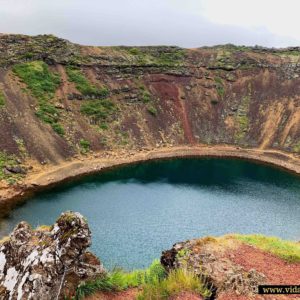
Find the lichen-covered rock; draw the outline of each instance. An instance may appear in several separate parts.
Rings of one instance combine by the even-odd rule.
[[[86,220],[78,213],[70,212],[66,212],[61,215],[52,227],[42,227],[36,230],[32,230],[30,226],[25,222],[21,222],[14,230],[8,239],[1,245],[0,252],[0,299],[40,299],[38,300],[62,299],[65,295],[69,296],[74,294],[76,288],[81,281],[101,275],[105,272],[99,260],[92,254],[85,250],[91,245],[91,234]]]
[[[235,263],[231,258],[231,250],[237,248],[240,243],[230,238],[214,238],[209,237],[205,238],[192,240],[175,244],[170,250],[164,251],[161,258],[161,262],[167,270],[178,268],[186,268],[191,271],[192,271],[211,287],[213,294],[220,294],[224,292],[232,292],[238,295],[243,295],[247,297],[251,297],[254,296],[257,286],[266,282],[264,274],[258,272],[254,269],[246,270],[241,266]]]

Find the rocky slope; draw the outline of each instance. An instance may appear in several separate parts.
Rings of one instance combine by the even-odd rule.
[[[6,179],[13,183],[37,164],[58,164],[79,154],[95,151],[117,150],[135,151],[166,146],[227,144],[264,149],[276,149],[296,153],[300,152],[300,62],[300,48],[274,49],[239,47],[232,45],[193,49],[183,49],[176,47],[91,47],[77,45],[50,35],[32,37],[17,35],[0,35],[0,179]]]

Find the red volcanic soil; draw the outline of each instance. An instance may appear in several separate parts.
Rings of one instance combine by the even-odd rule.
[[[98,293],[88,297],[84,299],[88,300],[132,300],[136,299],[137,293],[138,295],[138,290],[136,289],[128,289],[128,290],[116,293]]]
[[[244,244],[242,244],[236,249],[230,251],[230,260],[243,267],[247,271],[254,269],[259,272],[264,274],[266,276],[267,284],[276,285],[300,285],[300,263],[289,263],[274,255],[256,248],[252,246]],[[286,299],[300,299],[300,295],[256,295],[253,299],[279,299],[277,300]],[[224,293],[219,295],[218,300],[244,300],[249,299],[248,297],[231,293]]]

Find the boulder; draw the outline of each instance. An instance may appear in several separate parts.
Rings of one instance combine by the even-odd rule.
[[[91,244],[91,234],[87,222],[80,213],[66,212],[61,215],[53,226],[49,227],[43,227],[33,230],[28,223],[24,222],[19,223],[6,241],[1,244],[0,253],[0,299],[32,299],[41,300],[64,299],[64,297],[74,295],[77,287],[80,282],[104,275],[105,271],[99,260],[92,254],[86,251]]]

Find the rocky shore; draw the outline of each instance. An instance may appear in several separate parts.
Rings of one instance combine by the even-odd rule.
[[[199,145],[197,146],[167,147],[150,150],[138,151],[126,151],[98,153],[94,153],[94,155],[88,155],[62,163],[57,166],[38,166],[29,172],[26,177],[17,185],[0,184],[0,214],[5,215],[15,204],[28,198],[35,192],[43,190],[61,183],[79,178],[83,176],[100,172],[112,168],[128,164],[145,162],[145,161],[161,159],[169,159],[181,157],[197,157],[201,158],[210,157],[240,159],[244,159],[274,166],[295,174],[300,174],[300,160],[299,156],[284,152],[274,150],[252,149],[243,148],[224,145],[214,146]]]

